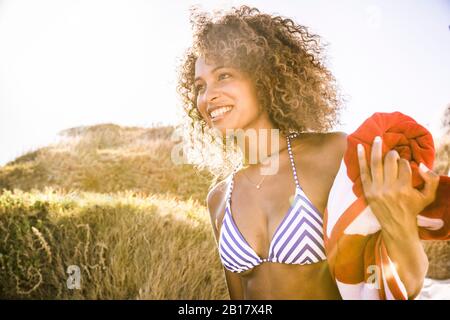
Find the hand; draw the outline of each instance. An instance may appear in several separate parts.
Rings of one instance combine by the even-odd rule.
[[[412,186],[412,172],[409,162],[405,159],[401,159],[397,151],[393,150],[389,151],[386,155],[383,164],[382,155],[382,142],[380,137],[376,137],[372,146],[370,168],[368,168],[366,160],[364,146],[358,143],[358,157],[362,184],[365,197],[373,213],[380,223],[382,230],[392,234],[393,233],[408,235],[414,230],[417,232],[417,215],[427,206],[434,201],[439,181],[439,176],[427,168],[422,162],[419,167],[419,172],[425,183],[421,191]]]

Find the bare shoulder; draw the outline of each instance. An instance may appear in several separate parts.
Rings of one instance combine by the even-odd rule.
[[[339,157],[343,155],[347,147],[347,134],[343,132],[329,132],[327,133],[309,133],[304,136],[304,140],[308,145],[314,152],[312,153],[327,154],[328,156],[334,156]]]
[[[312,133],[307,136],[307,143],[309,146],[311,163],[315,163],[319,166],[323,176],[326,175],[331,179],[336,175],[347,147],[347,134],[343,132],[329,132],[327,133]],[[318,157],[321,161],[315,161]]]
[[[229,179],[224,179],[211,188],[207,195],[207,200],[206,198],[207,205],[214,231],[217,237],[218,231],[218,223],[223,217],[223,212],[224,214],[226,192],[229,185]]]
[[[347,134],[343,132],[331,132],[322,134],[322,142],[320,148],[320,152],[325,160],[325,162],[329,164],[332,171],[337,170],[340,164],[346,150],[347,146]]]
[[[324,141],[321,152],[322,156],[322,159],[324,159],[324,172],[329,178],[333,182],[338,172],[345,152],[347,148],[347,134],[343,132],[332,132],[324,134]]]
[[[345,151],[347,147],[347,134],[344,132],[329,132],[331,133],[327,133],[323,134],[324,145],[322,146],[328,151],[332,151],[339,154],[343,154]]]

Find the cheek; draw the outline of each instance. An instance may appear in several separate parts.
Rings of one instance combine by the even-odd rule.
[[[242,104],[245,109],[246,113],[251,114],[255,114],[259,113],[259,105],[258,100],[255,93],[252,90],[248,89],[243,93],[242,98]]]
[[[204,121],[208,122],[208,118],[206,110],[206,103],[203,102],[205,101],[199,98],[198,98],[196,102],[197,108],[198,113],[199,113],[203,120],[206,120]]]
[[[200,98],[197,98],[196,101],[196,106],[199,113],[203,115],[203,113],[205,109],[205,105]]]

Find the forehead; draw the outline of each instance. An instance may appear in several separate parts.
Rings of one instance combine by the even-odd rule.
[[[206,59],[202,56],[199,56],[196,60],[195,64],[194,77],[194,82],[200,79],[204,79],[218,70],[224,68],[228,69],[234,72],[235,75],[243,78],[244,79],[250,79],[248,72],[241,69],[237,67],[233,66],[233,64],[226,61],[220,60],[216,62],[211,59]]]
[[[216,69],[222,66],[218,64],[213,61],[206,61],[206,60],[203,56],[199,56],[196,60],[195,65],[195,75],[198,76],[202,76],[212,72]]]

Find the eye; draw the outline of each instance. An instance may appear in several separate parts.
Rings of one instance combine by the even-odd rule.
[[[219,77],[219,80],[224,78],[225,76],[225,78],[230,77],[231,77],[231,74],[229,73],[220,73],[218,79]]]
[[[194,88],[195,92],[197,92],[201,91],[204,87],[204,86],[200,84],[196,84]]]

